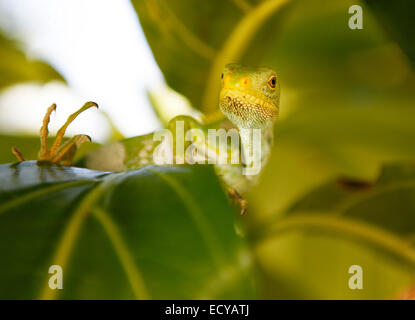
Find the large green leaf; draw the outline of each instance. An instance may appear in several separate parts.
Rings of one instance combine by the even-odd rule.
[[[292,283],[291,290],[302,293],[300,297],[317,298],[356,298],[376,299],[397,298],[401,292],[415,283],[415,248],[413,240],[415,235],[415,166],[388,166],[383,170],[381,175],[375,183],[347,180],[340,180],[321,186],[294,204],[283,217],[267,223],[258,234],[257,251],[260,265],[267,284],[264,289],[268,296],[289,298],[293,296],[279,290],[282,284]],[[349,269],[350,265],[360,265],[363,269],[363,290],[352,290],[348,289]]]
[[[62,76],[50,66],[43,62],[37,60],[29,59],[22,51],[15,42],[8,39],[2,34],[0,32],[0,89],[20,82],[31,81],[46,82],[52,80],[63,80]]]
[[[231,209],[211,167],[207,166],[179,167],[146,167],[140,170],[116,174],[28,161],[17,164],[0,165],[0,253],[2,257],[0,267],[0,298],[74,298],[78,299],[105,298],[155,298],[253,298],[252,284],[249,280],[250,258],[240,237],[236,235],[234,222],[235,212]],[[48,270],[51,265],[60,265],[63,270],[63,290],[54,291],[48,288]]]

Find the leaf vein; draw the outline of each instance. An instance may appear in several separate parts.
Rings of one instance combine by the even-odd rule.
[[[84,221],[93,206],[100,197],[102,193],[107,187],[119,174],[114,174],[93,186],[92,188],[75,209],[72,216],[69,221],[58,244],[57,248],[51,262],[51,265],[60,265],[64,271],[65,270]],[[48,282],[46,279],[45,285],[40,294],[40,299],[45,300],[51,300],[56,299],[58,294],[57,290],[50,290]]]
[[[94,215],[99,221],[106,232],[111,242],[125,272],[128,280],[131,286],[135,296],[137,300],[144,299],[150,299],[150,296],[146,287],[144,281],[138,268],[135,264],[134,260],[117,227],[108,214],[101,208],[96,207],[92,211]]]
[[[203,211],[201,210],[199,205],[194,201],[188,191],[175,179],[164,174],[159,171],[154,170],[147,167],[145,169],[149,171],[160,178],[169,185],[178,196],[182,199],[190,214],[192,218],[200,232],[208,248],[212,258],[216,265],[219,270],[225,259],[225,252],[219,241],[216,237],[211,227],[208,222],[204,217]]]

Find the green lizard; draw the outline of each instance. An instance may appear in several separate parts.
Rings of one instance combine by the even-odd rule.
[[[166,130],[141,136],[125,139],[99,148],[89,153],[84,160],[84,165],[91,169],[110,171],[121,171],[140,168],[146,165],[155,164],[161,165],[172,164],[213,163],[217,174],[221,178],[230,194],[240,202],[242,214],[246,209],[246,202],[239,194],[244,194],[257,179],[259,172],[268,159],[273,140],[273,126],[278,115],[280,94],[279,82],[276,72],[269,68],[245,66],[234,64],[228,64],[221,75],[221,89],[219,99],[219,107],[225,118],[200,121],[188,116],[179,116],[170,120]],[[49,151],[46,144],[47,128],[50,114],[56,106],[51,106],[46,114],[41,131],[41,151],[38,159],[67,165],[68,157],[67,153],[72,152],[77,144],[86,140],[83,135],[76,136],[66,143],[66,147],[59,147],[66,128],[76,117],[79,113],[97,104],[91,103],[86,104],[76,113],[70,116],[64,126],[58,132],[56,140]],[[19,160],[23,159],[18,149],[13,150]],[[225,135],[217,144],[218,132]],[[235,131],[237,140],[241,145],[234,143]],[[217,159],[224,156],[221,162]],[[215,129],[220,131],[211,131]]]

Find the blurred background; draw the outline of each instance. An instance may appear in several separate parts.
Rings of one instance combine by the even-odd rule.
[[[67,116],[89,99],[100,104],[100,112],[88,110],[70,128],[69,134],[86,133],[95,141],[104,143],[122,135],[127,137],[147,133],[163,126],[153,109],[155,101],[171,114],[186,113],[191,107],[208,114],[217,110],[219,76],[224,65],[231,62],[270,66],[279,72],[281,86],[280,118],[275,130],[275,148],[260,182],[248,195],[249,213],[246,218],[248,227],[260,234],[263,226],[272,226],[275,220],[302,212],[323,213],[327,216],[353,217],[375,227],[355,233],[343,226],[331,229],[300,221],[292,227],[288,225],[279,236],[267,238],[255,247],[259,277],[263,279],[261,291],[264,298],[396,298],[414,283],[415,190],[414,185],[415,145],[414,6],[410,1],[302,0],[226,0],[198,1],[134,0],[104,1],[0,0],[0,142],[2,163],[15,161],[9,152],[11,145],[19,145],[26,154],[35,156],[38,148],[37,135],[44,112],[51,103],[57,103],[58,109],[51,122],[52,133],[63,123]],[[364,291],[352,291],[347,288],[348,265],[361,264],[367,274]],[[363,8],[363,29],[349,29],[349,7],[356,4]],[[404,247],[384,248],[383,241],[391,237]]]
[[[22,79],[7,79],[2,81],[2,87],[8,86],[2,92],[0,103],[1,120],[0,125],[2,133],[26,133],[37,134],[43,111],[53,102],[58,104],[57,118],[51,125],[54,130],[58,129],[58,124],[65,120],[68,114],[74,111],[86,100],[93,100],[97,102],[123,134],[130,136],[147,133],[160,126],[150,107],[145,90],[164,87],[164,80],[144,36],[131,3],[127,1],[47,1],[15,1],[1,0],[0,5],[0,27],[4,36],[14,41],[13,45],[26,54],[28,60],[44,60],[58,72],[43,76],[20,66],[27,74],[21,74]],[[103,142],[109,137],[110,131],[106,120],[96,112],[92,112],[87,119],[79,119],[69,131],[73,133],[81,131],[90,133],[98,141]],[[3,56],[2,63],[12,70],[10,64],[22,62],[11,56]]]

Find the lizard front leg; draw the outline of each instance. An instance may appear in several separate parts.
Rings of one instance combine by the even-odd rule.
[[[247,201],[239,194],[237,190],[231,187],[227,186],[226,188],[230,198],[238,202],[239,205],[241,210],[240,209],[240,214],[242,215],[246,212],[248,205]]]

